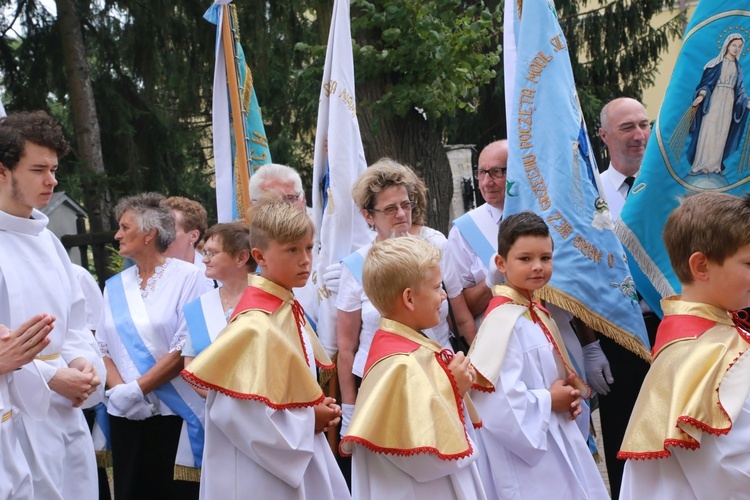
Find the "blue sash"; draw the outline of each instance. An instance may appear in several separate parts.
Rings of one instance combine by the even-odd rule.
[[[487,266],[490,259],[496,251],[494,244],[490,242],[472,217],[471,212],[468,212],[452,222],[459,230],[461,234],[478,257],[483,266]]]
[[[355,252],[341,260],[352,273],[359,283],[362,284],[362,274],[364,262],[364,257],[359,252]]]
[[[194,352],[196,356],[212,343],[211,338],[209,334],[203,309],[201,299],[199,298],[183,306],[184,316],[189,328],[189,332],[193,346]]]
[[[113,321],[123,343],[128,353],[139,372],[143,374],[152,368],[156,362],[141,336],[131,315],[122,276],[126,272],[135,272],[135,268],[131,268],[107,280],[106,287],[108,292]],[[191,407],[187,404],[174,385],[175,381],[170,381],[152,391],[186,422],[195,467],[201,467],[204,440],[204,429],[199,417]]]

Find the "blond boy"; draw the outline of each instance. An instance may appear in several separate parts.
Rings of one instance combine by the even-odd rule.
[[[333,399],[325,397],[317,382],[316,366],[330,370],[334,367],[304,317],[304,312],[290,290],[304,285],[310,275],[313,229],[312,221],[305,213],[284,202],[266,200],[253,205],[250,214],[251,252],[260,269],[260,276],[254,276],[239,302],[227,327],[183,372],[183,377],[196,386],[208,390],[206,405],[205,443],[201,483],[201,498],[228,500],[260,496],[277,499],[344,499],[350,497],[347,487],[322,431],[338,423],[341,411]]]
[[[485,447],[479,466],[489,499],[538,499],[549,498],[571,500],[608,498],[607,491],[585,441],[574,421],[581,413],[581,396],[587,396],[590,390],[574,370],[557,327],[547,311],[534,299],[534,293],[549,282],[552,272],[553,243],[547,226],[542,218],[530,211],[504,217],[498,232],[498,254],[495,260],[496,267],[505,277],[505,284],[493,287],[493,296],[470,353],[478,378],[471,395],[485,424],[479,432]]]
[[[352,496],[356,499],[382,498],[419,499],[485,498],[476,463],[478,453],[471,424],[480,424],[469,399],[464,397],[474,378],[473,368],[463,354],[453,354],[425,336],[422,330],[436,326],[440,319],[440,305],[446,297],[441,284],[440,251],[427,241],[418,238],[404,237],[375,243],[369,251],[363,267],[363,285],[365,293],[382,316],[379,329],[373,339],[350,427],[341,444],[343,453],[353,455],[352,472]]]
[[[659,498],[701,499],[748,498],[750,482],[750,369],[750,335],[747,322],[740,319],[735,310],[750,306],[750,197],[741,198],[724,193],[706,192],[686,198],[670,215],[665,225],[663,236],[673,269],[682,286],[682,295],[666,298],[661,303],[665,316],[659,327],[653,351],[654,361],[641,389],[618,458],[627,459],[620,496],[624,499]]]

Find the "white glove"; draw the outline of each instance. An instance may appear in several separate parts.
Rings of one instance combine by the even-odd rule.
[[[105,394],[109,399],[107,404],[108,408],[108,413],[114,416],[122,417],[126,417],[127,413],[133,405],[140,401],[145,401],[142,391],[136,380],[129,383],[118,385],[106,391]]]
[[[614,382],[609,363],[601,348],[598,340],[582,347],[587,381],[592,388],[600,395],[605,395],[609,393],[610,389],[609,385]]]
[[[341,408],[342,412],[341,421],[341,426],[340,437],[342,438],[346,435],[355,409],[355,405],[341,403]]]
[[[337,293],[339,289],[340,280],[342,272],[342,266],[340,262],[337,262],[326,267],[325,273],[323,275],[323,282],[325,287],[332,293]]]
[[[143,398],[136,402],[125,412],[124,417],[130,420],[144,420],[154,415],[154,406],[148,402],[145,398]]]
[[[496,285],[503,284],[505,281],[503,274],[498,270],[495,261],[497,254],[498,253],[494,253],[487,264],[488,268],[488,273],[485,278],[485,282],[487,286],[491,289]]]

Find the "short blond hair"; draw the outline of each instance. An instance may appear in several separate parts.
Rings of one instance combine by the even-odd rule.
[[[358,178],[353,187],[352,196],[355,203],[361,210],[373,210],[379,194],[387,188],[395,186],[405,186],[410,199],[415,188],[416,177],[410,169],[388,158],[383,158],[367,168]]]
[[[196,245],[203,237],[207,228],[207,211],[199,202],[180,196],[173,196],[165,199],[165,204],[174,211],[178,211],[182,213],[182,226],[184,231],[187,232],[195,230],[199,230],[199,236],[196,241]]]
[[[295,242],[307,235],[314,232],[314,224],[310,217],[303,211],[279,198],[267,197],[253,204],[248,211],[250,243],[252,248],[267,249],[272,240],[282,244]]]
[[[406,288],[418,289],[427,278],[431,269],[440,265],[441,251],[426,240],[414,237],[405,236],[386,240],[373,244],[366,257],[363,268],[362,277],[363,287],[365,294],[380,314],[385,316],[391,313],[395,304]]]
[[[700,251],[711,261],[721,265],[742,247],[750,244],[750,195],[739,197],[725,193],[711,192],[702,192],[682,199],[679,206],[671,212],[665,224],[662,234],[673,270],[682,284],[691,284],[694,279],[689,266],[690,255]]]

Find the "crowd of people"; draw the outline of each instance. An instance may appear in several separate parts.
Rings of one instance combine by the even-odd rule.
[[[313,271],[313,226],[299,174],[288,166],[269,164],[250,179],[251,206],[245,221],[208,226],[205,208],[190,199],[146,193],[121,198],[116,207],[118,254],[127,259],[124,271],[107,280],[102,294],[88,271],[73,265],[40,209],[48,204],[55,186],[58,161],[70,150],[59,125],[44,111],[11,114],[0,123],[0,499],[109,499],[110,487],[98,459],[111,452],[112,485],[116,499],[348,498],[461,499],[740,498],[750,483],[747,454],[750,449],[750,365],[745,360],[750,341],[750,324],[734,311],[750,305],[750,199],[710,191],[686,198],[670,216],[663,233],[671,263],[682,285],[682,296],[663,300],[664,321],[641,303],[655,357],[652,366],[559,308],[538,302],[534,295],[552,276],[554,246],[547,223],[533,212],[504,216],[508,141],[492,142],[481,151],[475,176],[485,203],[457,219],[448,236],[426,226],[428,195],[424,182],[408,167],[386,158],[368,167],[352,187],[352,198],[372,232],[372,241],[317,276]],[[602,196],[615,220],[637,176],[651,129],[645,110],[638,101],[620,97],[602,108],[600,133],[612,161],[601,177]],[[336,296],[338,353],[334,363],[315,333],[319,280]],[[599,473],[590,448],[590,400],[595,394],[600,408],[609,490]],[[340,395],[324,392],[320,380],[338,380]],[[472,345],[467,354],[454,348],[451,338],[463,337]]]

